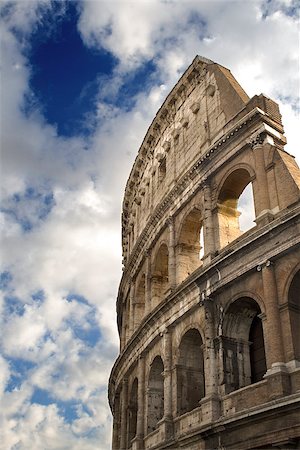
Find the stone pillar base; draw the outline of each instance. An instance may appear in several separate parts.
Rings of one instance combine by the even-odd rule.
[[[282,397],[291,393],[291,389],[290,376],[286,367],[283,363],[272,364],[272,368],[268,370],[263,378],[268,380],[268,385],[269,399],[271,400]]]
[[[173,438],[174,430],[174,426],[172,418],[166,417],[167,418],[163,418],[159,423],[161,433],[163,442],[164,441],[167,441]]]
[[[204,267],[210,264],[212,260],[212,253],[211,253],[204,255],[204,257],[202,258],[202,262]]]
[[[215,394],[204,397],[200,402],[202,415],[203,422],[210,422],[215,420],[219,418],[220,416],[220,401],[219,396]]]
[[[272,211],[270,210],[265,210],[260,214],[258,215],[254,221],[258,226],[263,226],[269,223],[274,219],[274,215]]]
[[[296,360],[292,360],[287,363],[286,364],[287,370],[290,372],[295,370],[299,368],[300,368],[300,361]]]
[[[141,437],[136,436],[132,441],[132,443],[131,450],[143,450],[144,448],[144,439]]]

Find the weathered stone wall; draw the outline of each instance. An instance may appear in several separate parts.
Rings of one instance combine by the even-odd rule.
[[[265,448],[272,445],[281,448],[299,448],[300,432],[295,417],[300,398],[300,262],[300,172],[293,158],[283,150],[285,142],[279,109],[276,103],[262,95],[249,99],[228,70],[211,61],[197,57],[168,96],[151,125],[140,149],[126,187],[122,216],[124,269],[117,302],[121,352],[112,371],[109,387],[109,398],[114,418],[113,449],[160,449]],[[247,184],[252,186],[255,215],[253,227],[246,232],[240,230],[238,201]],[[241,445],[241,431],[246,438]]]

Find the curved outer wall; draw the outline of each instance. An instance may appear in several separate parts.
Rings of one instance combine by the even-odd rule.
[[[227,69],[209,60],[197,56],[168,96],[151,124],[139,151],[126,186],[122,218],[123,273],[117,301],[118,326],[120,337],[120,354],[112,370],[109,385],[109,400],[114,418],[113,435],[113,449],[230,449],[275,447],[280,448],[300,448],[299,403],[300,377],[300,300],[300,190],[300,173],[293,157],[284,151],[285,140],[278,104],[261,94],[250,99]],[[252,190],[255,218],[252,228],[245,232],[240,229],[239,199],[246,186]]]

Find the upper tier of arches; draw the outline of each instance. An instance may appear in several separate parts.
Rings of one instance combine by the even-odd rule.
[[[266,225],[280,215],[282,208],[293,204],[299,200],[299,191],[296,180],[291,176],[289,168],[281,157],[281,151],[268,144],[265,137],[265,142],[256,144],[233,159],[229,165],[219,170],[217,174],[194,191],[181,208],[175,209],[174,215],[161,220],[162,226],[160,232],[154,233],[146,253],[139,255],[140,261],[133,276],[127,278],[124,272],[119,299],[119,322],[123,335],[122,342],[126,342],[147,315],[157,307],[170,293],[175,288],[186,280],[196,271],[205,267],[230,244]],[[266,153],[272,163],[268,171],[256,162],[259,151],[262,158]],[[275,191],[268,192],[267,177],[274,180]],[[289,200],[283,199],[282,192],[288,190]]]
[[[156,207],[178,180],[200,155],[204,155],[208,147],[222,135],[224,126],[246,105],[250,99],[231,74],[229,70],[205,58],[196,57],[190,66],[166,98],[149,128],[141,146],[127,182],[123,204],[122,226],[123,232],[123,256],[126,261],[134,245]]]

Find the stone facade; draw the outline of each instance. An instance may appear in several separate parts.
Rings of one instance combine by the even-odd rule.
[[[197,56],[168,96],[150,126],[138,153],[126,186],[122,218],[122,237],[124,268],[117,301],[118,326],[120,337],[120,354],[112,370],[109,385],[109,400],[113,415],[113,449],[187,449],[191,450],[224,449],[300,448],[300,335],[300,171],[292,156],[284,151],[285,140],[278,104],[263,95],[254,96],[251,100],[227,69],[209,60]],[[239,199],[247,186],[252,186],[255,220],[252,228],[243,233],[240,227]]]

